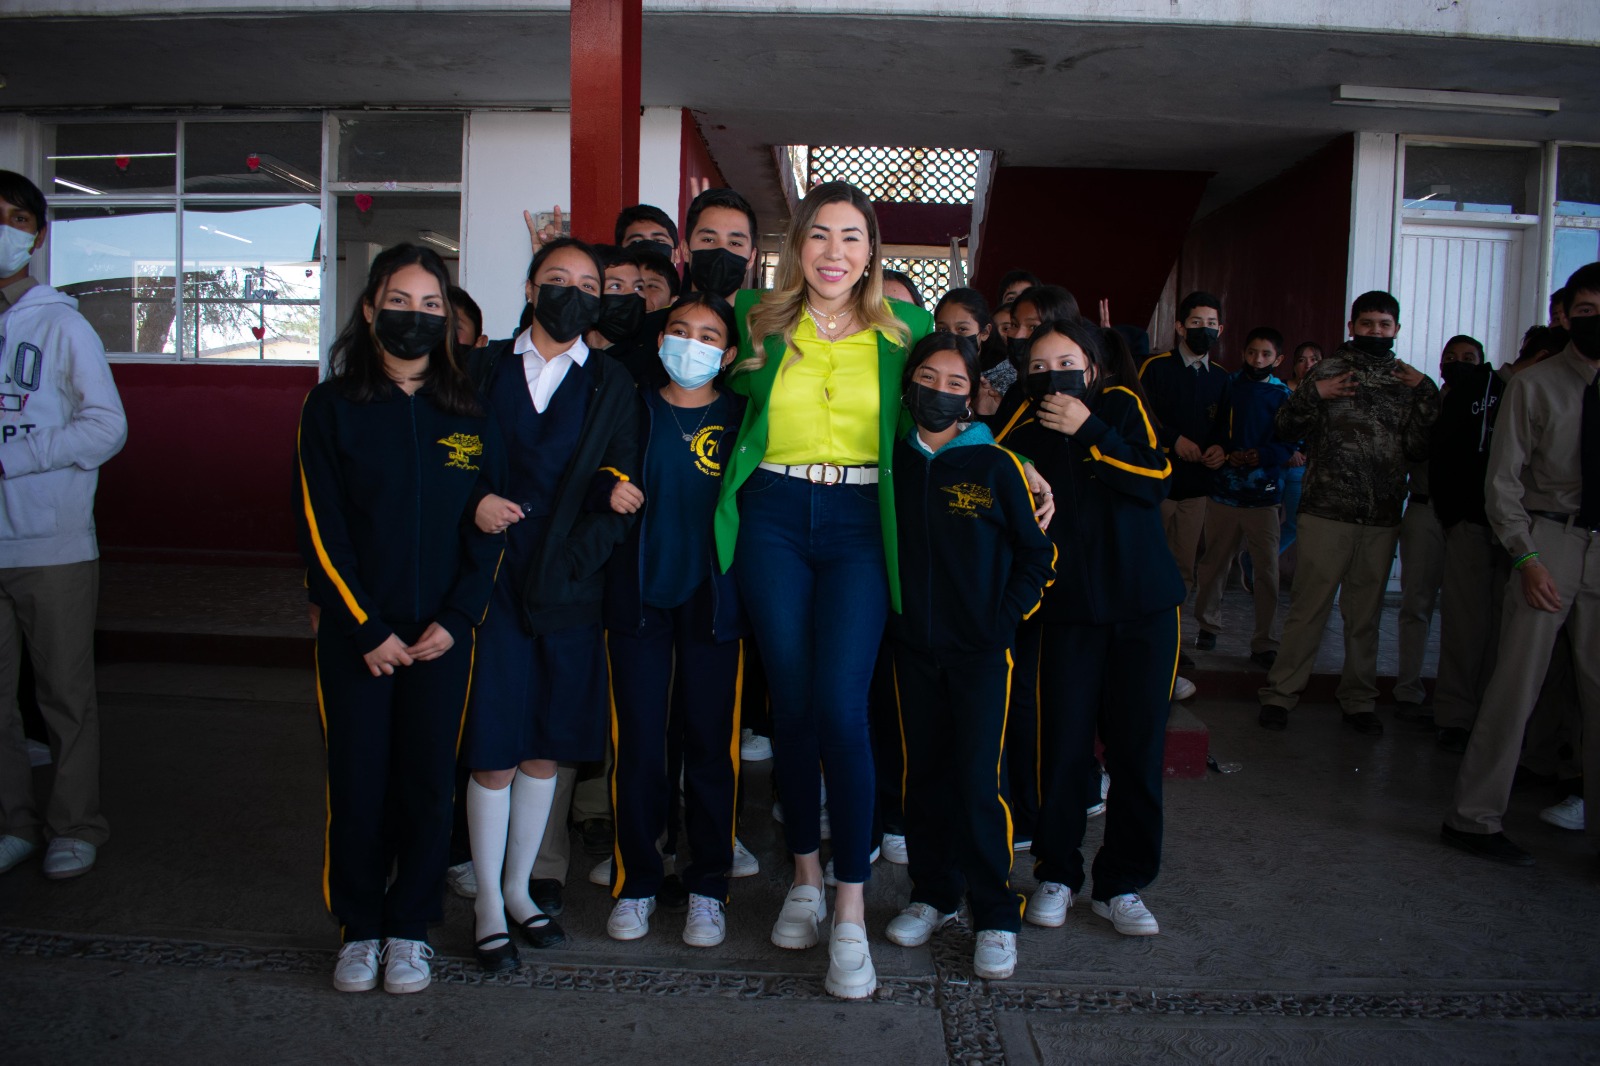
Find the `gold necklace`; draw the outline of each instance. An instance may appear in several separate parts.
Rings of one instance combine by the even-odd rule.
[[[819,311],[806,302],[805,309],[813,318],[817,325],[829,333],[833,333],[848,321],[853,314],[852,310],[848,309],[838,314],[833,314]],[[825,317],[826,323],[822,322]]]

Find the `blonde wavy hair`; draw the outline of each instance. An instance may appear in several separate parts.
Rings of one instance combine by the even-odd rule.
[[[753,352],[733,369],[735,373],[759,370],[766,364],[765,339],[781,335],[787,348],[793,348],[793,335],[805,312],[807,288],[799,253],[823,206],[844,202],[858,209],[865,219],[869,246],[868,266],[852,290],[850,307],[863,330],[875,330],[904,347],[909,344],[910,331],[889,309],[884,297],[879,230],[872,203],[861,189],[845,181],[831,181],[817,185],[803,199],[789,225],[776,270],[775,285],[748,314],[747,325]],[[797,350],[789,365],[801,357]]]

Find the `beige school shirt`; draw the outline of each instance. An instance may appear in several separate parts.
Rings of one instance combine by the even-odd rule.
[[[1530,511],[1576,515],[1581,505],[1580,441],[1583,392],[1594,381],[1598,366],[1581,356],[1570,343],[1562,352],[1513,377],[1502,401],[1492,441],[1486,485],[1486,509],[1493,532],[1514,559],[1536,550],[1530,534]]]

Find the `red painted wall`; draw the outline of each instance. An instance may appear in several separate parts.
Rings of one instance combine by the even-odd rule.
[[[1221,363],[1235,368],[1247,332],[1257,326],[1271,326],[1283,333],[1290,352],[1302,340],[1317,341],[1327,352],[1342,339],[1348,309],[1343,306],[1349,253],[1350,201],[1353,176],[1354,135],[1342,135],[1311,156],[1195,223],[1183,248],[1178,273],[1178,298],[1199,288],[1221,297],[1224,328]]]
[[[992,302],[1003,274],[1012,269],[1028,269],[1047,283],[1063,285],[1075,294],[1083,311],[1093,319],[1099,299],[1110,299],[1113,322],[1145,326],[1150,319],[1209,177],[1208,172],[1020,167],[1000,167],[995,173],[979,245],[979,269],[973,283]]]
[[[100,544],[110,557],[292,563],[295,550],[293,503],[294,449],[300,406],[319,375],[316,366],[228,366],[117,363],[112,369],[129,421],[126,448],[101,469],[96,514]]]
[[[895,203],[875,203],[875,209],[882,243],[887,244],[948,246],[950,239],[966,237],[971,229],[973,211],[970,205]]]
[[[680,157],[680,202],[678,206],[677,220],[681,231],[685,224],[689,204],[701,189],[723,187],[727,183],[707,146],[696,119],[691,111],[685,108],[682,113]]]

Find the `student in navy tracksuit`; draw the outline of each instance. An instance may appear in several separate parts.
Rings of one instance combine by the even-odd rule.
[[[594,249],[574,239],[546,243],[532,260],[525,289],[534,310],[531,324],[513,340],[482,348],[474,367],[487,405],[507,444],[507,488],[480,501],[474,515],[480,530],[508,532],[506,559],[482,631],[462,758],[474,771],[468,789],[468,822],[476,878],[475,937],[479,961],[488,970],[510,969],[517,962],[508,927],[514,923],[535,949],[564,941],[562,929],[530,897],[529,880],[548,821],[565,832],[565,810],[552,811],[558,762],[599,761],[605,753],[607,670],[601,622],[605,564],[632,524],[632,516],[616,513],[612,503],[634,491],[629,470],[636,456],[637,394],[628,373],[617,361],[590,353],[581,337],[598,319],[603,271]]]
[[[981,377],[977,344],[969,337],[935,332],[915,346],[904,371],[904,400],[916,426],[895,448],[897,526],[903,609],[889,622],[905,758],[903,802],[912,889],[909,906],[888,924],[888,939],[909,947],[924,944],[936,929],[954,920],[963,895],[969,902],[977,940],[974,962],[980,978],[1009,978],[1015,967],[1022,898],[1011,889],[1012,828],[1002,772],[1012,661],[1010,646],[1018,623],[1038,608],[1042,588],[1052,580],[1055,547],[1039,526],[1021,460],[995,444],[987,426],[970,420]]]
[[[1040,712],[1043,797],[1032,849],[1039,886],[1024,915],[1033,925],[1060,926],[1085,880],[1081,849],[1086,823],[1081,784],[1093,768],[1095,735],[1098,730],[1111,783],[1104,840],[1093,864],[1092,908],[1126,935],[1154,934],[1159,928],[1138,894],[1157,875],[1161,850],[1163,753],[1179,640],[1178,611],[1185,589],[1166,543],[1160,509],[1171,468],[1140,398],[1130,358],[1111,366],[1096,330],[1077,320],[1053,322],[1030,338],[1028,376],[1045,375],[1036,417],[1016,426],[1007,444],[1036,463],[1055,490],[1056,513],[1048,531],[1061,550],[1055,583],[1044,596]]]
[[[456,359],[446,268],[432,251],[401,244],[376,257],[356,312],[331,349],[331,378],[313,389],[303,407],[298,438],[300,540],[312,603],[317,610],[316,668],[328,763],[328,817],[324,895],[341,924],[344,944],[335,970],[335,986],[344,992],[375,987],[381,937],[389,992],[417,992],[429,984],[427,926],[440,920],[450,835],[454,766],[475,646],[474,630],[485,615],[505,539],[473,528],[472,507],[504,476],[505,450]]]
[[[742,674],[742,616],[734,577],[714,565],[713,518],[725,456],[743,415],[743,399],[715,388],[716,377],[737,352],[738,331],[733,309],[719,295],[695,292],[674,303],[657,345],[666,385],[643,384],[636,485],[644,500],[620,502],[640,518],[607,567],[605,622],[612,683],[612,799],[616,828],[612,889],[616,902],[606,930],[616,940],[635,940],[647,934],[665,872],[657,846],[671,813],[668,750],[669,715],[678,701],[683,738],[684,801],[691,862],[684,876],[690,907],[682,938],[691,946],[712,947],[724,940],[729,871],[732,865],[740,737],[738,696]]]

